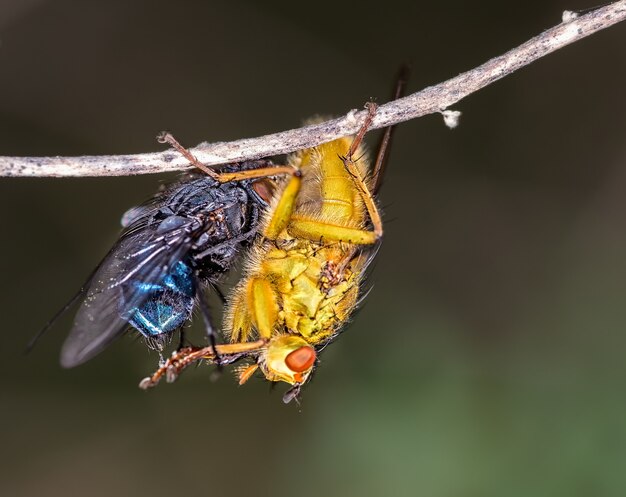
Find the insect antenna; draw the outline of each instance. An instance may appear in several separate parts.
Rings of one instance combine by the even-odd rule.
[[[379,142],[377,155],[372,174],[373,183],[372,186],[372,193],[376,195],[382,183],[382,179],[388,162],[389,152],[395,128],[395,126],[388,126],[385,130]],[[402,65],[398,71],[395,86],[391,100],[396,100],[404,96],[408,79],[410,75],[410,69],[408,65]]]

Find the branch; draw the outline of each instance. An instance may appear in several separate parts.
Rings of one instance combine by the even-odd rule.
[[[563,13],[564,22],[544,32],[520,46],[473,69],[442,83],[380,106],[374,118],[371,129],[380,128],[444,110],[467,96],[552,52],[626,19],[626,0],[620,0],[579,17],[570,12]],[[0,157],[0,176],[43,177],[97,176],[122,176],[184,170],[192,167],[186,159],[171,150],[158,153],[106,156],[56,157]],[[351,111],[346,116],[314,125],[279,133],[231,142],[203,143],[191,150],[200,161],[207,165],[213,165],[278,155],[313,146],[356,133],[366,111]]]

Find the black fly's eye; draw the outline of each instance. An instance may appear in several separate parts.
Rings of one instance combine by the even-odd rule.
[[[273,196],[274,190],[274,184],[268,179],[260,179],[253,182],[252,188],[261,199],[267,203],[269,203]]]

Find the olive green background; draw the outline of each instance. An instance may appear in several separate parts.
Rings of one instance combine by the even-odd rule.
[[[0,179],[0,299],[2,338],[0,372],[0,494],[8,496],[165,496],[180,495],[509,497],[522,496],[622,496],[626,488],[626,25],[619,25],[551,55],[455,105],[463,114],[459,129],[449,131],[437,115],[400,125],[380,202],[385,212],[385,240],[371,275],[372,293],[343,336],[323,353],[318,373],[304,393],[301,406],[281,404],[282,385],[272,391],[259,378],[239,388],[229,372],[213,383],[207,366],[189,371],[177,382],[145,393],[135,387],[159,359],[138,340],[124,338],[85,366],[62,371],[57,354],[71,323],[71,313],[27,357],[21,354],[26,341],[70,298],[117,237],[121,213],[150,195],[167,176],[97,179]],[[409,92],[442,81],[508,50],[560,21],[562,10],[596,5],[579,1],[477,2],[225,2],[6,0],[0,4],[0,155],[64,155],[129,153],[162,150],[153,137],[162,129],[171,130],[184,144],[251,137],[295,127],[308,116],[343,114],[372,98],[385,102],[400,62],[413,64]]]

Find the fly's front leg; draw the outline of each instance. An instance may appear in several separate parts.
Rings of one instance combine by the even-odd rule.
[[[200,162],[189,150],[184,147],[168,132],[161,132],[157,137],[157,141],[160,143],[168,144],[174,148],[190,162],[194,166],[215,180],[221,183],[250,179],[254,179],[280,175],[292,175],[296,174],[296,169],[290,166],[274,166],[234,172],[228,172],[220,173]]]
[[[251,179],[263,178],[272,176],[285,175],[294,175],[299,174],[297,170],[291,166],[272,166],[270,167],[266,167],[235,172],[215,173],[214,179],[215,179],[221,183]]]
[[[153,374],[145,378],[139,383],[139,387],[143,390],[156,386],[164,376],[167,382],[172,382],[190,365],[202,360],[215,361],[216,353],[220,356],[223,364],[228,364],[245,357],[256,357],[264,351],[267,347],[267,340],[258,340],[254,342],[227,344],[218,344],[214,350],[212,346],[207,347],[197,348],[190,347],[174,352],[170,358]]]
[[[302,183],[302,175],[299,170],[295,170],[295,172],[290,179],[282,193],[269,221],[262,234],[266,239],[275,240],[279,235],[287,226],[293,218],[292,215],[300,188]]]

